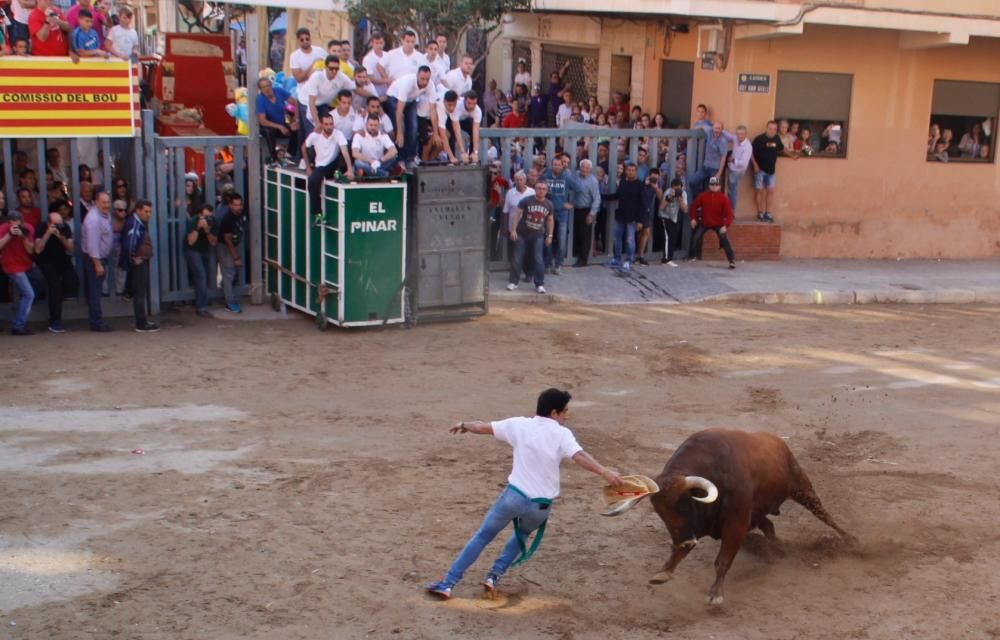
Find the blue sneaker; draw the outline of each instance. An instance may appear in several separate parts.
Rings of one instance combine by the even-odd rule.
[[[486,592],[490,593],[494,593],[497,589],[500,577],[493,574],[489,574],[483,582],[483,586]]]
[[[615,260],[611,260],[602,265],[606,268],[612,269],[616,269],[619,267],[619,263]]]
[[[240,307],[237,303],[229,303],[226,307],[228,311],[238,314],[243,312]]]
[[[65,330],[62,325],[60,321],[54,321],[49,324],[48,329],[51,333],[58,334],[65,333]]]
[[[631,271],[631,267],[630,263],[627,261],[621,265],[620,269],[619,269],[621,273],[625,274],[629,274]]]
[[[426,585],[426,590],[431,594],[437,596],[445,601],[451,597],[452,588],[443,581],[433,583]]]

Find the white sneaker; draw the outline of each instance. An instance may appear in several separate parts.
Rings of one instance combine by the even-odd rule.
[[[536,292],[539,294],[545,294],[546,292],[545,287],[539,284],[536,288]]]
[[[513,291],[517,289],[518,285],[514,283],[508,283],[506,287],[507,291]]]
[[[671,267],[678,267],[678,264],[672,260],[671,260],[667,262],[667,265]]]

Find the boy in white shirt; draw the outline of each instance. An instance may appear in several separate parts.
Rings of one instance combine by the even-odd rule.
[[[377,32],[370,37],[371,50],[363,57],[362,64],[366,70],[369,77],[374,84],[378,97],[383,97],[390,83],[389,78],[378,68],[385,56],[384,47],[385,41],[384,37],[381,33]]]
[[[388,77],[391,83],[406,75],[416,73],[421,66],[429,66],[426,56],[415,49],[416,33],[408,30],[404,32],[401,38],[401,45],[385,54],[378,66],[384,75]]]
[[[456,92],[458,95],[463,96],[472,90],[472,82],[471,73],[474,67],[474,61],[471,56],[465,55],[461,60],[460,65],[456,68],[447,72],[441,80],[441,84],[446,88]]]
[[[482,584],[488,592],[493,592],[502,576],[513,563],[518,564],[528,559],[541,539],[553,500],[560,494],[560,465],[563,459],[571,459],[585,469],[600,476],[613,486],[620,486],[623,480],[616,472],[602,466],[578,444],[572,432],[564,426],[568,413],[569,393],[558,389],[549,389],[539,394],[535,418],[518,417],[496,422],[460,422],[449,430],[453,433],[472,433],[492,436],[512,446],[514,461],[508,484],[487,514],[479,529],[468,542],[443,579],[426,587],[429,592],[443,599],[450,598],[452,590],[487,545],[513,521],[514,532]],[[538,529],[530,550],[526,548],[526,536]]]
[[[397,149],[388,135],[380,132],[380,121],[378,115],[372,114],[366,117],[364,130],[354,136],[351,147],[354,160],[354,168],[358,176],[387,177],[396,164],[397,160]]]
[[[342,133],[334,128],[332,114],[326,113],[321,118],[319,128],[308,135],[301,151],[308,175],[307,188],[310,199],[310,212],[317,217],[322,215],[322,207],[321,192],[324,181],[333,176],[338,169],[344,171],[350,180],[354,180],[354,175],[350,160],[347,143]],[[314,157],[310,158],[308,149],[313,149]]]
[[[463,132],[462,141],[462,162],[467,163],[477,163],[479,155],[479,143],[480,125],[483,116],[482,111],[478,104],[478,96],[475,91],[469,90],[456,109],[460,128]]]
[[[130,8],[122,5],[118,10],[119,24],[111,28],[106,37],[105,48],[113,55],[123,60],[132,60],[137,54],[140,42],[137,32],[132,26],[133,14]]]

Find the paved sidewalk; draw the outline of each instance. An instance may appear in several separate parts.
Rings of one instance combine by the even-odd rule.
[[[738,262],[736,270],[729,270],[724,262],[681,263],[677,268],[659,265],[634,268],[632,276],[624,277],[605,267],[563,268],[561,276],[546,275],[546,295],[537,295],[532,284],[523,282],[515,292],[506,291],[507,272],[491,272],[490,294],[493,299],[527,302],[551,302],[561,300],[593,304],[654,303],[682,303],[706,301],[800,304],[945,303],[1000,303],[1000,259],[994,260],[917,260],[889,261],[835,260],[784,260],[776,262]]]

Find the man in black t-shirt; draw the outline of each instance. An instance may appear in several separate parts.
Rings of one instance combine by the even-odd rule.
[[[766,132],[757,136],[752,143],[753,152],[752,159],[754,174],[754,187],[758,213],[757,217],[758,221],[773,223],[774,219],[769,210],[769,202],[773,199],[776,182],[776,163],[779,156],[784,155],[797,159],[798,153],[786,148],[778,134],[778,126],[776,121],[772,120],[767,123]]]
[[[36,263],[44,275],[48,292],[47,297],[49,312],[49,332],[64,333],[61,320],[64,297],[76,297],[79,287],[79,279],[72,263],[73,243],[72,227],[63,221],[70,211],[70,204],[64,200],[50,204],[48,218],[37,228],[35,244]]]
[[[537,293],[545,294],[544,281],[544,263],[543,246],[551,246],[554,230],[554,207],[551,201],[547,199],[548,191],[548,183],[541,180],[535,186],[535,195],[522,199],[514,211],[511,225],[514,229],[510,234],[510,239],[516,244],[510,271],[507,289],[512,291],[517,288],[525,255],[530,251],[533,258],[533,277]]]
[[[246,221],[242,196],[234,193],[231,198],[228,210],[222,218],[219,228],[218,242],[216,246],[217,257],[222,275],[222,284],[227,310],[234,313],[241,313],[241,309],[237,301],[234,291],[234,281],[237,271],[242,265],[242,242]]]

